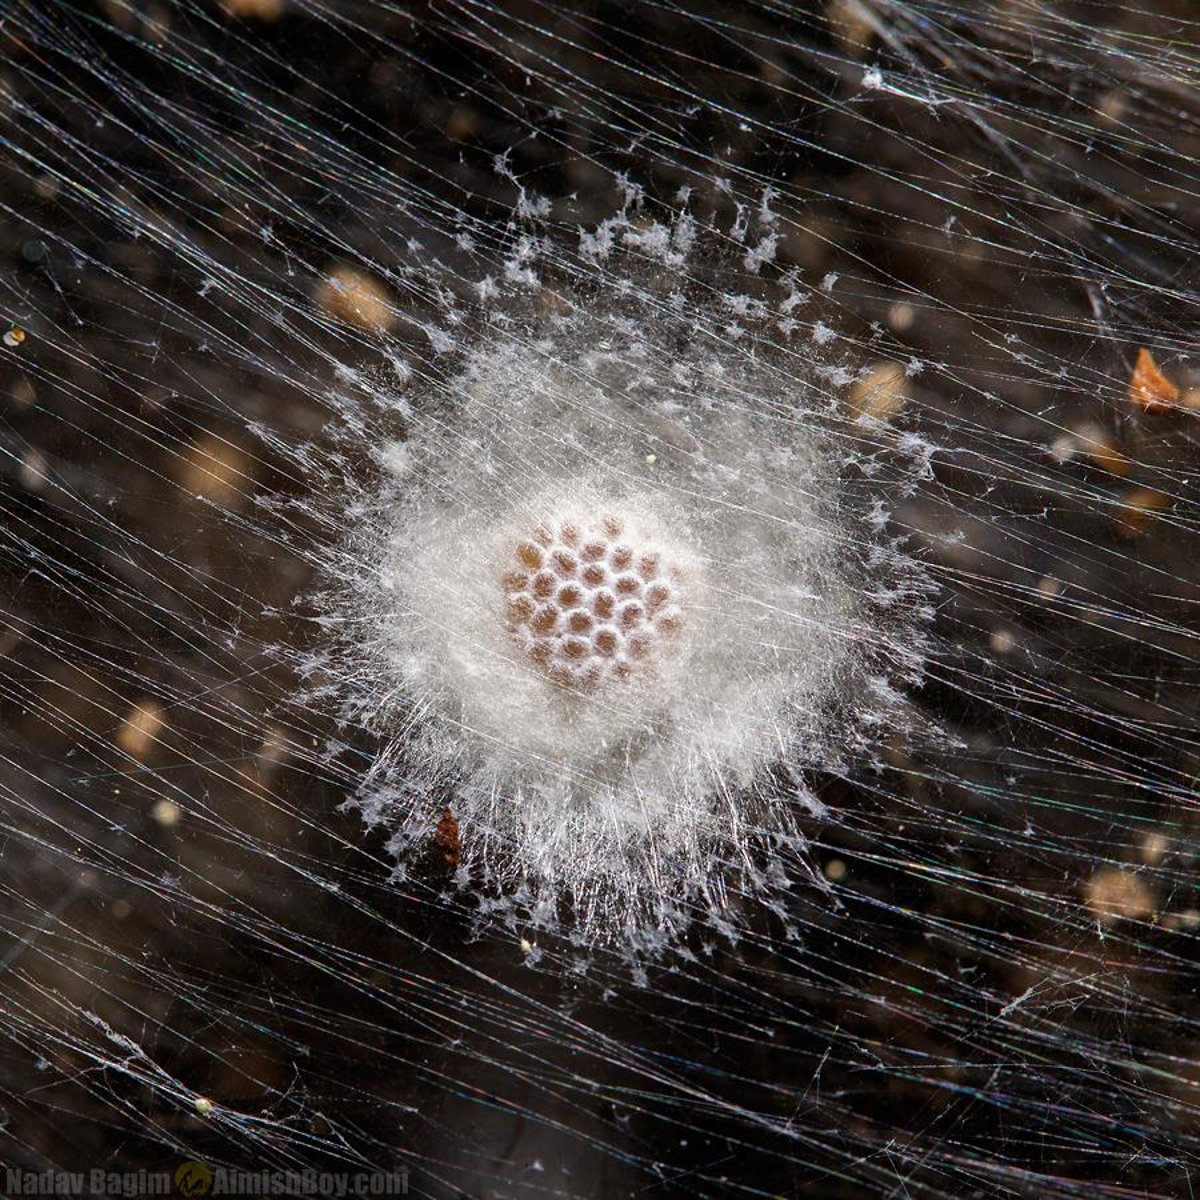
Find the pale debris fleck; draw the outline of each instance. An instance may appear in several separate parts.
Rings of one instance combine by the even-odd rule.
[[[1083,886],[1084,901],[1096,920],[1105,924],[1112,924],[1124,920],[1147,920],[1154,916],[1156,909],[1155,898],[1149,887],[1139,876],[1128,870],[1118,867],[1106,866],[1098,869]]]

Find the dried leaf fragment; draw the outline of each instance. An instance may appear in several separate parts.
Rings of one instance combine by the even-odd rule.
[[[1177,404],[1180,398],[1180,389],[1167,378],[1158,366],[1149,350],[1142,346],[1138,352],[1130,382],[1129,393],[1130,400],[1148,413],[1161,413],[1169,410]]]

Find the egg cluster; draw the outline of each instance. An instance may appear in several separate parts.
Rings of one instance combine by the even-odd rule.
[[[528,658],[559,684],[585,690],[653,668],[684,627],[679,601],[683,576],[658,547],[627,536],[623,521],[608,514],[592,523],[565,520],[555,529],[542,523],[514,547],[514,564],[502,577],[508,627]]]

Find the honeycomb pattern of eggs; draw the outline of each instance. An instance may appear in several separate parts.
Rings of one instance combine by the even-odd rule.
[[[634,544],[621,520],[608,514],[592,523],[564,521],[556,525],[541,524],[514,547],[513,562],[502,578],[508,628],[529,659],[556,683],[587,690],[613,679],[625,679],[648,670],[668,652],[684,626],[681,608],[682,574],[654,544]]]

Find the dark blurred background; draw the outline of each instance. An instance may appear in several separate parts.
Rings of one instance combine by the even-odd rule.
[[[186,1160],[244,1168],[406,1169],[414,1195],[1189,1196],[1200,1136],[1196,937],[1196,434],[1197,45],[1191,5],[854,3],[311,3],[305,0],[14,2],[3,10],[0,369],[0,1163],[26,1170],[172,1170]],[[799,941],[758,913],[737,947],[706,936],[641,975],[617,951],[543,937],[532,962],[517,929],[479,929],[435,846],[402,886],[392,882],[386,835],[343,809],[376,749],[294,702],[296,663],[313,637],[309,541],[326,533],[291,503],[325,487],[287,451],[322,434],[343,369],[377,362],[380,341],[417,345],[414,324],[513,240],[518,185],[549,198],[554,237],[615,212],[626,177],[665,203],[687,186],[697,215],[732,224],[770,188],[783,226],[775,271],[797,270],[876,384],[850,401],[947,449],[894,519],[943,584],[930,679],[911,704],[959,740],[953,751],[886,739],[877,771],[814,781],[832,816],[807,822],[815,881],[798,878],[788,903]],[[1130,400],[1129,374],[1145,346],[1177,392],[1162,413]]]

